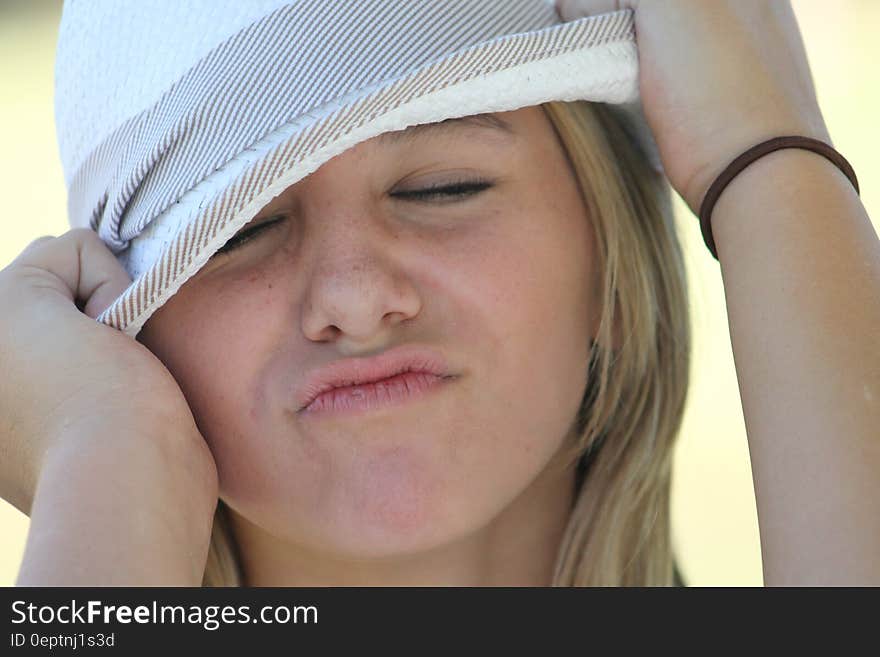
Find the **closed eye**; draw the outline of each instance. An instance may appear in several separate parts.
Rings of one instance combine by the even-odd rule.
[[[475,180],[471,181],[461,181],[449,184],[437,185],[421,189],[396,192],[390,195],[396,197],[400,197],[406,200],[426,201],[430,199],[440,198],[453,200],[458,197],[464,197],[473,196],[492,187],[493,183],[486,180]]]
[[[486,180],[457,181],[450,184],[437,185],[420,189],[395,192],[391,196],[419,202],[430,202],[429,199],[440,199],[453,200],[457,198],[474,196],[487,189],[493,187],[493,183]],[[216,251],[214,255],[227,253],[237,248],[255,237],[267,228],[277,224],[287,217],[277,216],[260,223],[235,235]]]
[[[252,239],[266,228],[277,224],[286,217],[282,216],[277,216],[262,222],[235,235],[231,238],[211,256],[226,253],[233,250]]]

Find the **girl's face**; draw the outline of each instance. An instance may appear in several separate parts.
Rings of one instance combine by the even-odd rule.
[[[538,483],[567,437],[586,386],[589,341],[599,323],[592,229],[578,187],[552,126],[539,106],[490,115],[507,123],[510,133],[481,120],[453,121],[370,139],[336,157],[274,199],[249,225],[277,216],[282,218],[233,250],[217,255],[152,317],[137,338],[160,357],[179,383],[217,462],[222,499],[240,515],[270,534],[312,549],[353,557],[380,557],[427,549],[482,530]],[[402,345],[426,346],[442,352],[455,379],[425,396],[359,415],[303,417],[293,395],[306,373],[340,359],[375,355]],[[415,196],[408,193],[433,186],[485,182],[462,195]],[[570,468],[564,475],[567,488],[573,485]]]

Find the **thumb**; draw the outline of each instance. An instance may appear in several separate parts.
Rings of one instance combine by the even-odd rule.
[[[132,280],[117,258],[91,229],[75,228],[59,237],[46,236],[33,241],[13,262],[10,267],[31,267],[40,273],[34,283],[39,287],[50,289],[68,298],[78,309],[94,320],[119,296],[128,288]]]
[[[570,21],[594,15],[608,13],[628,8],[635,8],[638,4],[639,0],[555,0],[555,6],[563,21]]]
[[[78,291],[83,300],[80,305],[83,312],[94,320],[132,284],[131,277],[116,257],[91,229],[84,237],[79,250],[80,260],[80,278]]]

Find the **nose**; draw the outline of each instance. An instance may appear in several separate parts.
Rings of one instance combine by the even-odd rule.
[[[393,340],[393,332],[399,324],[416,316],[421,309],[421,299],[416,286],[403,262],[401,242],[393,226],[377,207],[367,207],[364,201],[356,202],[345,199],[323,204],[322,209],[311,221],[314,252],[309,260],[314,263],[308,281],[301,319],[303,334],[312,341],[335,341],[337,349],[343,354],[352,355],[381,349]]]

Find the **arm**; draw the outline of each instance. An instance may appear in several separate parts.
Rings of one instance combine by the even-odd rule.
[[[880,279],[880,242],[855,191],[846,176],[820,154],[787,148],[759,158],[734,178],[716,203],[711,220],[723,278],[734,355],[752,461],[766,584],[880,584]],[[800,135],[830,141],[816,94],[802,36],[790,2],[615,0],[614,7],[633,9],[638,40],[640,98],[668,180],[696,215],[710,183],[737,154],[773,136]],[[556,0],[565,19],[611,10],[607,0]]]
[[[768,154],[745,168],[724,190],[711,217],[722,272],[734,355],[752,463],[762,548],[765,585],[880,585],[880,279],[880,241],[853,186],[839,169],[820,155],[805,150],[787,149]]]
[[[182,432],[151,430],[132,422],[118,430],[110,427],[63,437],[56,449],[47,452],[32,506],[30,527],[24,556],[16,586],[201,586],[217,498],[216,472],[198,450],[208,450],[201,435],[189,436]]]

